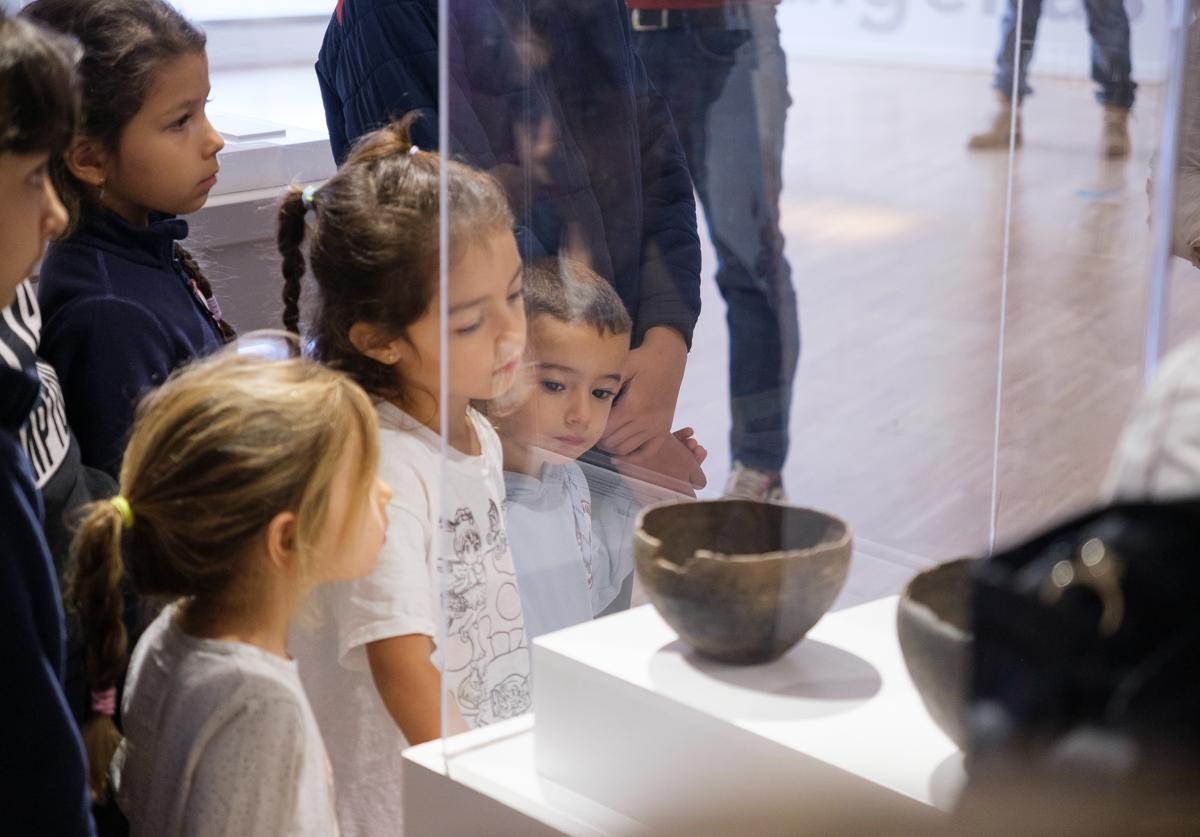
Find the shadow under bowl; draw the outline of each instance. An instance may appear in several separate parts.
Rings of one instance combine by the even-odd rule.
[[[966,746],[967,737],[965,720],[970,657],[973,639],[970,624],[970,566],[973,559],[966,558],[951,561],[925,571],[913,578],[902,593],[897,612],[897,632],[906,666],[928,713],[942,731],[962,749]]]
[[[830,608],[845,582],[851,557],[852,537],[848,525],[838,518],[812,510],[776,504],[740,500],[666,503],[643,510],[637,521],[634,547],[638,574],[649,599],[666,622],[698,653],[719,661],[738,664],[764,663],[778,658],[799,642]]]

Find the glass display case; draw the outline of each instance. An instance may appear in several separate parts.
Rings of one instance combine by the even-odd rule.
[[[206,28],[212,92],[207,114],[224,141],[218,185],[191,223],[189,243],[239,332],[280,325],[284,297],[307,350],[320,356],[326,286],[345,280],[342,362],[370,391],[381,423],[382,472],[393,485],[387,546],[368,580],[324,587],[295,657],[329,752],[344,832],[374,834],[404,818],[407,833],[785,833],[802,816],[813,832],[935,833],[963,786],[969,628],[966,564],[1113,498],[1195,494],[1187,421],[1200,263],[1200,37],[1192,2],[1077,0],[309,0],[300,4],[176,2]],[[1165,353],[1165,382],[1144,394]]]
[[[402,117],[413,171],[437,171],[439,219],[435,407],[410,428],[435,455],[437,474],[402,488],[427,503],[426,555],[400,556],[431,572],[433,664],[440,675],[440,739],[412,750],[408,799],[447,792],[436,776],[492,800],[488,806],[409,806],[414,832],[476,828],[482,815],[579,834],[689,828],[752,812],[835,823],[849,810],[922,827],[952,805],[963,778],[958,703],[936,709],[930,694],[956,665],[941,657],[922,675],[899,598],[914,576],[957,558],[983,556],[1130,489],[1130,463],[1112,465],[1126,423],[1160,355],[1190,339],[1200,294],[1191,278],[1192,85],[1181,4],[879,0],[447,0],[379,5],[349,0],[283,16],[251,4],[197,7],[209,33],[214,122],[225,137],[222,186],[195,220],[198,247],[241,329],[278,324],[279,268],[270,221],[281,186],[323,183],[367,131]],[[825,789],[830,805],[793,797],[795,782]]]
[[[938,834],[1020,723],[1048,714],[1041,690],[1064,685],[1063,716],[1085,707],[1102,728],[1118,698],[1146,714],[1121,733],[1175,730],[1191,702],[1159,727],[1154,700],[1187,681],[1193,648],[1198,625],[1158,624],[1145,589],[1174,577],[1153,525],[1162,510],[1196,504],[1181,530],[1200,520],[1200,456],[1194,429],[1200,365],[1200,0],[302,0],[170,0],[205,30],[205,41],[162,8],[161,33],[79,26],[129,43],[130,110],[50,167],[79,221],[119,225],[131,238],[162,223],[154,255],[206,339],[136,384],[140,393],[241,334],[241,353],[281,360],[300,353],[352,377],[359,429],[377,419],[379,475],[362,518],[304,465],[302,498],[273,488],[271,514],[223,557],[163,583],[182,607],[166,626],[204,642],[254,646],[288,669],[289,705],[324,746],[305,750],[306,778],[333,795],[305,800],[348,835],[755,833]],[[106,732],[90,769],[95,801],[122,783],[128,749],[115,725],[136,701],[117,697],[153,591],[138,586],[156,523],[124,458],[70,547],[67,630],[78,657],[82,721]],[[137,124],[147,148],[204,149],[204,177],[179,204],[123,179],[126,132],[178,67],[190,93],[169,125]],[[56,382],[31,283],[4,317],[15,337],[0,349]],[[224,781],[273,749],[203,743],[186,769],[207,758]],[[1085,737],[1072,758],[1134,773],[1110,739]],[[986,655],[997,623],[1045,653]],[[981,696],[988,677],[1014,684],[1026,715]],[[40,290],[54,303],[53,255],[78,244],[78,224],[46,256]],[[61,454],[95,416],[68,413],[61,398]],[[270,647],[249,626],[260,615],[242,589],[269,597]],[[1090,618],[1077,633],[1044,628],[1049,610]],[[1042,816],[1019,795],[982,816]],[[192,454],[223,476],[233,444]],[[1098,710],[1071,677],[1111,689]],[[149,43],[171,30],[185,63]],[[1159,564],[1123,552],[1129,530]],[[115,608],[128,580],[147,605]],[[100,655],[94,612],[104,606],[108,641]],[[1116,510],[1112,539],[1086,528]],[[1162,666],[1130,687],[1148,657]],[[202,207],[181,220],[163,207]],[[0,0],[6,15],[29,0]]]
[[[710,748],[754,747],[794,735],[797,749],[806,713],[849,712],[868,727],[896,683],[895,598],[914,574],[959,557],[980,557],[1109,498],[1116,487],[1106,480],[1123,428],[1160,353],[1192,336],[1190,268],[1165,254],[1176,161],[1186,182],[1187,142],[1174,149],[1182,79],[1175,66],[1184,10],[1171,4],[855,2],[441,2],[441,83],[435,137],[453,158],[490,172],[511,199],[518,247],[535,284],[528,305],[524,393],[488,412],[506,448],[507,532],[532,661],[517,687],[487,673],[497,637],[482,620],[464,631],[462,590],[494,573],[484,546],[473,582],[461,564],[464,540],[451,530],[442,541],[446,641],[469,643],[475,680],[468,702],[491,705],[495,722],[532,707],[533,764],[539,778],[661,827],[680,825],[637,789],[670,766],[691,778],[657,790],[713,794],[705,813],[736,803],[718,790],[722,768],[685,770]],[[808,579],[750,590],[725,574],[679,582],[710,553],[764,556],[834,543],[837,531],[704,505],[728,496],[793,504],[844,521],[854,538],[847,574],[809,639],[759,669],[715,663],[702,650],[752,595],[771,597],[778,634]],[[611,329],[588,318],[586,290],[593,273],[614,289],[630,316],[629,346],[612,406],[593,411],[608,423],[585,432],[568,399],[588,399]],[[960,777],[956,749],[944,736],[912,742],[912,757],[870,780],[934,807],[948,807]],[[478,779],[488,764],[476,734],[446,740],[446,771]],[[702,509],[674,528],[641,511],[655,503],[697,499]],[[587,606],[581,591],[603,579],[632,579],[628,597]],[[462,712],[464,679],[446,682],[447,718]],[[840,744],[817,758],[862,775]],[[681,744],[691,712],[714,723],[693,722],[703,743]],[[440,292],[455,298],[452,243]],[[448,239],[458,235],[452,202],[444,206]],[[726,728],[752,729],[754,741],[725,736]],[[681,345],[688,349],[681,377],[672,362]]]

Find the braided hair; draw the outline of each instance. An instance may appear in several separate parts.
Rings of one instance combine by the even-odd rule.
[[[206,305],[218,328],[224,341],[228,343],[236,339],[237,335],[233,326],[223,319],[220,307],[210,282],[204,274],[195,258],[177,241],[175,247],[175,254],[181,265],[185,274],[195,285],[197,289],[204,298]]]

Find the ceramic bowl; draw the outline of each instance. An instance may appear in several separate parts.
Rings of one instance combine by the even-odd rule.
[[[972,641],[969,607],[971,559],[960,559],[943,564],[921,573],[911,580],[902,594],[897,611],[897,629],[901,648],[910,675],[931,718],[962,749],[967,741],[965,715]]]
[[[844,583],[849,567],[852,539],[848,524],[835,517],[810,509],[739,500],[666,503],[642,511],[635,533],[635,553],[638,575],[652,604],[684,641],[701,654],[720,661],[741,664],[763,663],[781,656],[803,638],[832,605]]]

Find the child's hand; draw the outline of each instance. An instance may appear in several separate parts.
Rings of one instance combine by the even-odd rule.
[[[698,442],[694,437],[695,432],[693,428],[689,427],[685,427],[675,431],[671,434],[684,443],[693,454],[696,460],[697,465],[703,465],[707,458],[708,454],[707,449]],[[698,471],[699,475],[705,482],[697,484],[693,479],[693,484],[697,489],[705,487],[706,479],[702,471]]]
[[[650,328],[639,348],[630,352],[621,375],[625,384],[611,412],[605,433],[598,445],[613,456],[627,457],[637,453],[651,458],[670,437],[670,428],[687,358],[687,347],[681,334],[670,327]]]
[[[630,456],[612,458],[613,464],[621,474],[630,480],[633,493],[640,503],[645,504],[676,498],[680,496],[695,497],[695,491],[706,486],[707,482],[701,466],[707,455],[707,450],[695,440],[693,428],[684,428],[666,436],[651,455],[639,451]]]

